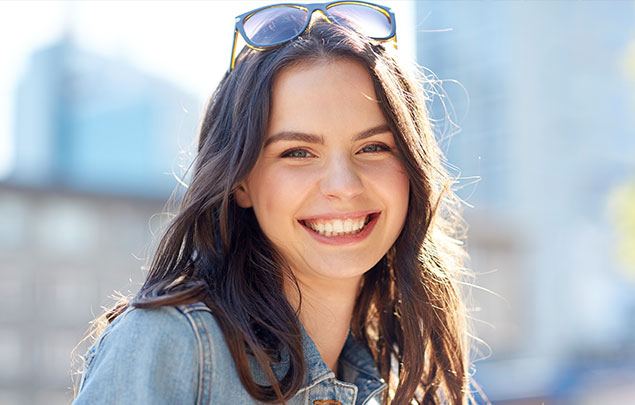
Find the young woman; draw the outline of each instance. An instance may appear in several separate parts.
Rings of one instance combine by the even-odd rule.
[[[75,404],[125,403],[244,404],[261,402],[299,404],[468,403],[473,400],[466,312],[460,289],[465,254],[461,244],[459,206],[427,116],[423,89],[397,60],[394,51],[396,24],[390,9],[357,0],[324,4],[272,5],[243,14],[237,21],[230,68],[211,98],[200,131],[197,157],[190,183],[177,212],[157,246],[146,281],[135,297],[121,302],[103,316],[104,326],[87,354]],[[239,35],[248,43],[235,59]]]

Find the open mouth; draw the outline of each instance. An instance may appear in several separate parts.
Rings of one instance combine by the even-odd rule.
[[[298,220],[305,228],[318,235],[325,237],[342,237],[358,235],[366,230],[371,222],[374,222],[379,215],[379,212],[375,212],[367,215],[362,218],[350,218],[343,220],[338,219],[326,221],[316,221]]]

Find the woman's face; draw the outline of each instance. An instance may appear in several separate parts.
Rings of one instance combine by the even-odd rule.
[[[278,74],[273,86],[272,106],[264,148],[253,170],[236,192],[236,202],[243,208],[252,207],[262,230],[286,260],[299,280],[358,278],[379,261],[396,240],[404,224],[408,206],[409,180],[399,156],[394,137],[380,108],[370,75],[362,64],[348,59],[337,59],[303,64],[285,69]]]

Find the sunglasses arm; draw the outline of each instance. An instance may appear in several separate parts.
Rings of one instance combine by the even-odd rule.
[[[230,61],[229,72],[230,72],[234,69],[235,65],[236,50],[238,37],[239,33],[237,28],[234,31],[232,48],[231,53],[231,57]]]

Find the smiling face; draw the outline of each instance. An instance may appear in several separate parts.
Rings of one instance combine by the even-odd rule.
[[[394,243],[404,224],[408,207],[409,181],[401,160],[394,137],[379,106],[370,75],[362,64],[347,58],[306,63],[284,69],[276,77],[272,91],[272,102],[265,145],[252,171],[235,193],[236,202],[243,208],[252,207],[261,229],[286,260],[297,278],[305,283],[314,280],[358,278],[378,262]]]

